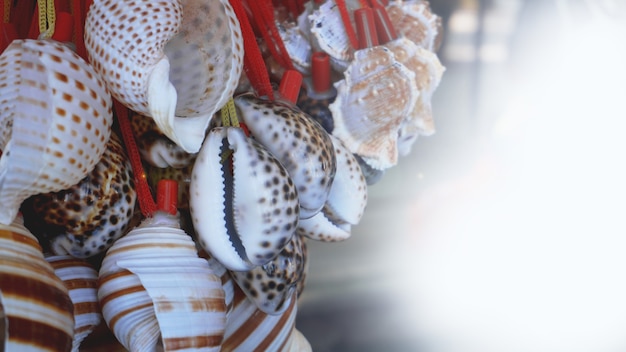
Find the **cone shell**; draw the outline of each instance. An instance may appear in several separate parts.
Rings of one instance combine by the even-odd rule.
[[[34,194],[59,191],[77,183],[91,171],[102,155],[111,131],[112,117],[110,97],[104,85],[90,66],[66,46],[55,41],[39,40],[16,40],[11,43],[0,57],[0,126],[3,130],[0,134],[0,149],[2,153],[0,161],[0,223],[9,224],[15,216],[22,201]]]
[[[333,135],[342,141],[350,152],[358,155],[373,168],[383,170],[396,165],[398,160],[397,138],[399,129],[405,119],[413,109],[419,96],[414,73],[397,61],[390,49],[380,46],[356,51],[354,60],[344,74],[344,79],[335,84],[338,92],[336,100],[329,106],[334,118]]]
[[[430,51],[437,51],[441,45],[443,34],[442,18],[432,13],[428,1],[416,0],[409,0],[407,1],[397,0],[389,3],[386,8],[389,18],[399,36],[403,36],[412,41],[419,46]]]
[[[167,0],[156,2],[149,0],[95,0],[91,6],[85,23],[85,42],[89,57],[95,68],[105,79],[114,97],[134,111],[153,118],[161,131],[184,150],[193,154],[199,150],[210,118],[230,99],[239,81],[243,66],[243,42],[238,21],[228,1],[182,0]]]
[[[55,274],[52,267],[45,260],[36,238],[22,225],[20,215],[10,226],[0,224],[0,322],[3,328],[2,341],[2,351],[47,351],[54,352],[71,350],[74,331],[73,306],[66,287]]]
[[[169,214],[157,212],[114,244],[107,253],[100,268],[98,295],[104,319],[122,345],[130,351],[153,351],[161,343],[164,351],[187,349],[202,349],[206,351],[218,351],[223,336],[226,313],[224,294],[220,279],[213,272],[205,259],[198,257],[195,245],[191,238],[177,227],[177,219]]]
[[[43,194],[32,197],[32,206],[37,219],[29,222],[32,229],[38,235],[40,230],[46,237],[50,237],[51,251],[55,254],[68,254],[80,258],[90,257],[105,252],[113,242],[124,234],[133,216],[137,197],[133,182],[131,165],[118,138],[110,138],[103,156],[94,169],[77,184],[63,191]]]
[[[99,325],[102,320],[97,295],[97,285],[98,273],[87,261],[66,255],[52,255],[45,258],[52,266],[56,275],[61,279],[68,290],[74,309],[74,316],[75,322],[72,352],[78,352],[82,341]]]
[[[300,218],[310,218],[321,210],[327,198],[336,170],[336,162],[333,146],[329,136],[320,125],[296,107],[276,102],[265,101],[248,94],[235,97],[235,103],[240,117],[245,123],[254,138],[264,145],[287,169],[297,188],[300,207]]]
[[[230,270],[244,271],[268,262],[278,255],[294,234],[297,226],[299,209],[296,187],[284,166],[263,146],[245,135],[242,129],[233,127],[219,127],[210,131],[194,165],[190,187],[190,208],[194,225],[200,245]],[[232,150],[232,172],[228,160],[222,161],[223,153],[228,150]]]

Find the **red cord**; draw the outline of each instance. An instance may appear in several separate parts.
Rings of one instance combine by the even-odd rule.
[[[139,150],[136,143],[128,115],[128,109],[118,101],[114,99],[114,106],[121,132],[132,168],[137,196],[142,214],[146,217],[151,217],[157,209],[143,166]]]
[[[72,11],[74,22],[74,42],[76,46],[76,51],[79,56],[86,60],[87,60],[87,54],[85,45],[84,40],[84,28],[86,12],[82,10],[82,5],[83,1],[79,0],[72,0]]]
[[[350,16],[348,10],[346,6],[345,0],[336,0],[336,3],[339,9],[343,23],[351,45],[353,49],[357,49],[359,46],[358,40],[354,29],[352,25],[350,20]]]
[[[281,37],[275,22],[274,9],[271,0],[255,0],[247,2],[251,9],[253,14],[252,19],[260,30],[261,35],[265,41],[272,56],[284,69],[294,69],[293,65]]]

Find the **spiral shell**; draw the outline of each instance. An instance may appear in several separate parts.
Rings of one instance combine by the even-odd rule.
[[[195,244],[189,236],[178,227],[178,220],[173,216],[162,212],[158,212],[113,244],[105,256],[99,274],[98,296],[104,319],[122,345],[130,351],[153,351],[160,343],[165,351],[196,348],[208,351],[218,351],[223,336],[226,313],[223,288],[220,280],[209,267],[206,260],[198,257]]]
[[[44,40],[14,40],[0,56],[0,126],[0,148],[2,152],[0,166],[0,223],[9,224],[15,216],[22,201],[34,194],[59,191],[77,183],[91,171],[102,155],[111,132],[112,116],[110,97],[104,85],[90,66],[66,46],[57,42]]]
[[[19,214],[11,225],[0,225],[0,324],[3,328],[0,337],[1,351],[47,351],[54,352],[71,350],[74,331],[73,306],[66,287],[55,274],[50,264],[46,262],[36,238],[23,225]]]
[[[149,0],[95,0],[91,6],[85,23],[85,42],[89,57],[95,68],[105,79],[113,96],[134,111],[153,118],[160,130],[169,138],[188,152],[193,153],[199,151],[210,118],[230,99],[239,81],[243,66],[243,42],[238,21],[228,1],[182,0],[167,0],[156,2]]]
[[[268,262],[278,255],[294,234],[298,223],[299,208],[297,194],[294,183],[281,163],[265,148],[257,142],[245,136],[242,129],[233,127],[218,127],[210,131],[194,165],[190,187],[190,208],[193,222],[200,245],[230,270],[238,270],[243,271]],[[232,172],[227,162],[222,162],[223,152],[232,149]]]
[[[66,255],[45,256],[46,261],[51,264],[56,275],[61,279],[68,290],[70,298],[73,304],[75,324],[72,351],[78,352],[82,341],[99,325],[102,320],[97,295],[97,285],[98,273],[88,262]]]

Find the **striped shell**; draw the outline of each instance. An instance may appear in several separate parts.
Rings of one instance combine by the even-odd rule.
[[[260,99],[249,94],[239,96],[234,99],[240,117],[245,123],[254,138],[262,144],[284,165],[296,186],[300,205],[300,218],[310,218],[321,210],[327,198],[336,170],[336,162],[332,142],[324,129],[298,108],[276,102],[272,102]]]
[[[46,262],[36,238],[23,225],[19,214],[11,225],[0,224],[0,325],[2,329],[0,336],[0,351],[46,351],[55,352],[71,350],[74,331],[73,306],[67,289],[61,280],[55,274],[50,264]]]
[[[210,131],[193,167],[190,189],[190,208],[194,225],[200,245],[230,270],[244,271],[268,262],[277,256],[294,234],[297,226],[299,211],[298,198],[294,183],[281,163],[262,145],[250,138],[246,137],[242,129],[233,127],[217,127]],[[223,153],[232,150],[232,169],[229,162],[222,162]]]
[[[158,212],[113,244],[105,256],[99,274],[98,296],[104,319],[120,343],[130,351],[153,351],[158,347],[166,351],[171,351],[197,348],[206,351],[218,351],[223,337],[226,312],[223,289],[219,278],[208,265],[205,259],[199,258],[192,238],[179,228],[177,218],[162,212]]]
[[[182,0],[166,0],[157,2],[150,0],[94,0],[87,17],[85,27],[85,42],[89,57],[95,68],[106,80],[113,96],[132,110],[153,118],[161,131],[187,152],[197,152],[200,148],[209,120],[231,97],[242,73],[243,63],[243,42],[238,21],[228,1]]]
[[[91,171],[102,155],[111,132],[112,116],[110,97],[105,87],[93,70],[86,62],[64,45],[54,41],[40,40],[16,40],[11,43],[0,57],[0,146],[0,205],[0,223],[9,224],[16,215],[19,207],[23,200],[34,194],[58,191],[76,184]]]
[[[46,261],[50,263],[53,268],[56,275],[61,279],[68,290],[74,309],[74,318],[75,320],[72,352],[78,352],[82,341],[101,323],[102,317],[97,297],[97,285],[98,273],[88,262],[66,255],[54,256],[46,256]]]
[[[75,257],[83,258],[92,256],[105,252],[113,242],[124,234],[133,216],[137,195],[134,187],[131,167],[120,141],[116,138],[110,138],[103,156],[94,169],[76,185],[62,191],[32,196],[32,206],[37,219],[26,223],[36,235],[42,233],[50,239],[51,251],[55,254],[69,254]]]

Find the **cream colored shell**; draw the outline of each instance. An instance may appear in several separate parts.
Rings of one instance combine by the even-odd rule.
[[[228,1],[176,0],[153,1],[149,0],[95,0],[90,8],[85,25],[85,41],[90,60],[98,72],[104,77],[113,96],[134,111],[152,117],[161,131],[169,138],[188,152],[194,153],[199,150],[210,119],[231,97],[239,81],[243,66],[243,43],[239,23]]]

